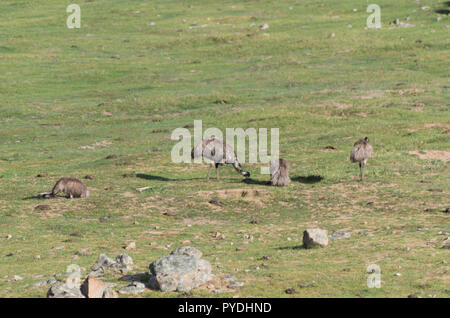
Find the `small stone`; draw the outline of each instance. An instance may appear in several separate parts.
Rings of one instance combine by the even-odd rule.
[[[11,239],[12,237],[11,233],[10,235],[9,233],[6,237],[7,240]]]
[[[171,255],[185,255],[192,256],[198,259],[199,259],[203,256],[202,252],[195,248],[190,246],[183,246],[171,252]]]
[[[329,34],[328,38],[335,38],[335,33],[330,33],[332,34]]]
[[[46,177],[49,175],[47,173],[41,173],[36,176],[37,177],[39,178]]]
[[[343,239],[352,237],[351,236],[351,234],[347,232],[338,230],[339,231],[335,231],[330,237],[330,239],[335,240]]]
[[[87,175],[86,174],[85,179],[92,180],[95,178],[93,175]]]
[[[401,275],[401,273],[395,273],[394,276],[400,277]]]
[[[261,28],[259,29],[264,30],[269,29],[269,25],[266,23],[265,23],[259,27]]]
[[[51,286],[47,293],[47,298],[85,298],[85,297],[81,292],[79,286],[69,287],[68,285],[61,283],[56,283]]]
[[[288,288],[290,289],[286,289],[285,292],[287,294],[293,294],[297,293],[295,289],[293,288]]]
[[[412,294],[408,295],[408,298],[417,298],[419,297],[415,294]]]
[[[133,283],[125,287],[121,288],[118,292],[121,294],[137,294],[142,292],[146,289],[145,284],[144,284],[140,282],[133,282]]]
[[[22,277],[18,275],[14,275],[13,277],[13,281],[18,281],[23,280],[23,277]]]
[[[136,249],[136,243],[134,242],[130,242],[127,246],[123,247],[127,250],[132,250]]]
[[[227,287],[232,289],[239,288],[244,286],[244,282],[235,281],[233,282],[229,285]]]
[[[303,244],[306,249],[317,246],[323,247],[328,245],[328,237],[327,232],[326,230],[318,229],[308,229],[304,231],[303,236]]]

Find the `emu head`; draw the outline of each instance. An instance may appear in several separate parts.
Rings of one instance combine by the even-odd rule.
[[[364,141],[368,142],[369,140],[367,136],[364,138]]]
[[[246,171],[243,171],[240,163],[236,161],[236,162],[233,163],[234,168],[243,176],[247,178],[251,177],[250,176],[250,173]]]

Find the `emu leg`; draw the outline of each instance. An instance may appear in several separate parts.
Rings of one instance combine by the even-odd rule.
[[[361,176],[360,178],[361,182],[364,182],[364,174],[365,162],[361,162],[360,165],[361,172]]]
[[[217,181],[220,181],[219,172],[219,165],[216,165],[216,175]]]
[[[212,162],[209,167],[207,179],[208,182],[210,179],[210,174],[212,167]]]

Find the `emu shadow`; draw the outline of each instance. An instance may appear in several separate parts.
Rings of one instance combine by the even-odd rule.
[[[144,174],[136,174],[137,177],[143,179],[149,180],[166,181],[178,181],[175,179],[171,179],[164,177],[152,175]]]
[[[307,176],[297,176],[290,179],[293,181],[294,181],[306,184],[312,184],[317,183],[323,180],[324,179],[322,176],[318,175],[311,175]]]
[[[168,178],[155,175],[153,175],[138,173],[140,174],[136,174],[136,177],[139,178],[147,180],[152,180],[168,182],[171,181],[183,181],[202,180],[206,180],[206,178],[196,178],[178,179]]]
[[[242,182],[247,184],[251,184],[262,185],[269,186],[271,185],[270,181],[262,181],[249,178],[246,178],[241,181]]]
[[[293,250],[306,249],[304,245],[297,245],[295,246],[291,246],[279,247],[276,249],[281,250]]]

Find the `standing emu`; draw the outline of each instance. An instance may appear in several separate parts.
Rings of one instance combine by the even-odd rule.
[[[207,180],[209,181],[211,169],[214,163],[216,171],[216,177],[219,182],[219,173],[218,169],[220,165],[228,164],[232,164],[236,171],[242,175],[246,177],[250,177],[250,173],[242,170],[241,165],[238,161],[236,154],[232,146],[228,145],[223,141],[217,138],[213,137],[211,138],[205,139],[194,147],[191,152],[191,158],[193,159],[203,157],[208,159],[212,161],[209,168],[208,173]]]
[[[290,170],[289,164],[286,160],[279,158],[281,159],[276,159],[271,161],[270,169],[271,181],[271,185],[274,186],[287,186],[290,182],[291,181],[289,177],[289,168]]]
[[[373,149],[371,144],[369,141],[368,137],[359,140],[355,143],[350,155],[350,158],[351,162],[356,163],[354,162],[359,162],[360,170],[360,179],[363,183],[364,181],[364,169],[366,165],[367,161],[372,155]]]

